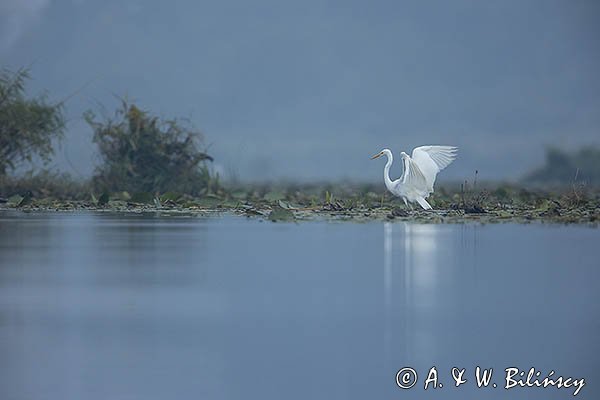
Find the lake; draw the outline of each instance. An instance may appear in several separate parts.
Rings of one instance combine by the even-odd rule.
[[[132,214],[0,212],[0,399],[283,399],[516,398],[571,399],[581,379],[585,381],[576,398],[600,397],[600,230],[583,226],[531,225],[427,225],[375,222],[363,224],[336,222],[273,223],[233,216],[184,218]],[[508,372],[525,381],[530,368],[535,368],[533,378],[572,378],[566,387],[505,387]],[[494,370],[488,387],[477,388],[475,367]],[[413,368],[419,378],[411,389],[401,389],[398,384],[411,385],[406,367]],[[456,388],[451,368],[457,377],[464,367],[464,383]]]

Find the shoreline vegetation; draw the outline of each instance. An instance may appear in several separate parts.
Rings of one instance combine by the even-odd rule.
[[[597,226],[600,219],[600,149],[589,147],[570,153],[551,148],[547,150],[545,165],[525,176],[519,184],[478,183],[477,171],[471,182],[436,185],[436,191],[428,200],[435,210],[428,211],[406,208],[401,200],[386,192],[383,183],[338,185],[325,183],[303,184],[286,183],[241,184],[223,183],[209,166],[213,159],[204,146],[202,133],[185,119],[162,119],[123,99],[112,116],[90,110],[82,115],[92,131],[101,161],[90,178],[84,181],[74,180],[70,175],[43,170],[34,170],[22,176],[12,176],[16,168],[37,160],[47,163],[52,159],[55,145],[66,135],[65,101],[53,103],[46,96],[30,97],[25,96],[25,84],[29,78],[28,71],[21,69],[14,73],[7,70],[0,71],[0,211],[15,210],[26,212],[45,211],[103,211],[195,216],[225,213],[275,221],[332,220],[364,221],[379,220],[399,220],[435,223],[468,222],[524,222],[583,223]]]
[[[68,181],[63,177],[63,183],[72,195],[65,197],[56,196],[56,189],[28,190],[23,194],[16,194],[0,199],[0,212],[14,211],[27,212],[82,212],[147,213],[165,216],[205,216],[227,214],[278,222],[321,220],[358,222],[379,221],[410,221],[420,223],[500,223],[504,222],[527,223],[534,222],[568,224],[585,224],[596,226],[600,223],[600,191],[575,186],[528,190],[521,186],[489,183],[478,186],[466,184],[442,185],[429,198],[434,210],[426,211],[416,207],[412,210],[406,207],[401,200],[384,191],[381,184],[358,184],[343,188],[325,184],[260,184],[225,187],[221,186],[197,196],[172,192],[161,193],[139,192],[130,193],[126,191],[96,194],[86,190],[91,184]],[[35,185],[13,186],[24,189]]]

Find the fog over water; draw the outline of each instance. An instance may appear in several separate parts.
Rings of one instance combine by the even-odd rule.
[[[99,110],[102,103],[110,115],[118,103],[116,96],[126,96],[163,117],[187,117],[204,132],[220,172],[245,179],[288,178],[301,180],[347,178],[362,180],[380,180],[381,168],[367,158],[385,146],[397,152],[423,144],[452,144],[461,147],[460,159],[440,177],[444,180],[470,177],[476,168],[483,178],[516,178],[543,161],[544,147],[551,144],[572,149],[585,144],[599,144],[600,108],[600,4],[594,1],[410,2],[385,1],[295,2],[263,1],[164,1],[0,0],[0,60],[3,67],[30,66],[33,79],[28,88],[34,93],[47,89],[52,99],[61,99],[76,93],[67,103],[70,130],[53,166],[78,174],[89,175],[96,160],[90,130],[80,117],[85,109]]]

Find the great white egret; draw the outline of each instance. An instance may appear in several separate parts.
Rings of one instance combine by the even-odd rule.
[[[384,181],[387,188],[394,195],[402,198],[408,207],[408,202],[417,202],[422,208],[427,210],[432,209],[431,205],[425,199],[434,191],[433,187],[437,174],[451,163],[456,157],[458,148],[453,146],[435,146],[421,146],[413,149],[412,156],[410,156],[404,152],[400,153],[402,158],[404,171],[402,175],[399,179],[392,181],[389,175],[389,171],[393,161],[393,156],[391,151],[387,148],[375,155],[370,159],[375,159],[385,155],[388,159],[384,169]]]

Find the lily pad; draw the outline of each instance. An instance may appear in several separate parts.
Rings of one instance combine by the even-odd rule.
[[[27,192],[23,197],[19,203],[18,202],[17,207],[20,207],[25,206],[31,204],[33,195],[31,191],[27,191]]]
[[[235,200],[225,200],[221,205],[226,208],[236,208],[240,205],[239,201]]]
[[[274,222],[280,221],[283,222],[288,222],[296,220],[292,211],[279,207],[275,207],[271,212],[269,215],[268,219]]]
[[[281,200],[277,200],[279,201],[277,202],[279,206],[280,207],[284,209],[288,209],[288,210],[300,208],[297,204],[293,204],[293,203]]]
[[[241,191],[234,191],[231,195],[232,198],[240,200],[244,200],[247,199],[248,195],[247,192],[243,191],[239,190]]]
[[[135,192],[131,197],[131,202],[136,203],[153,204],[154,202],[154,197],[151,193],[145,192]]]
[[[183,196],[179,193],[173,192],[168,192],[166,193],[165,193],[158,199],[162,202],[166,202],[170,200],[171,201],[176,202]]]
[[[128,191],[123,191],[116,194],[118,195],[114,196],[121,200],[127,201],[131,200],[131,196]]]
[[[223,202],[219,199],[214,197],[203,197],[203,198],[196,200],[195,203],[198,206],[204,208],[214,208],[221,204]]]
[[[7,199],[7,204],[11,206],[15,206],[17,205],[22,201],[23,197],[17,194],[12,196]]]
[[[103,192],[98,199],[98,204],[99,206],[103,206],[107,204],[110,199],[110,197],[108,194],[108,192]]]
[[[109,203],[109,196],[108,192],[104,192],[99,198],[97,202],[98,205],[103,206]]]
[[[270,191],[263,196],[264,200],[271,202],[278,202],[276,201],[281,200],[285,199],[285,194],[281,192],[275,191]]]

